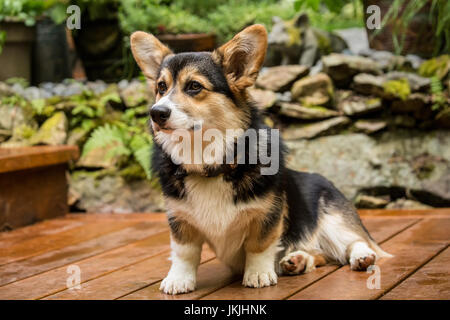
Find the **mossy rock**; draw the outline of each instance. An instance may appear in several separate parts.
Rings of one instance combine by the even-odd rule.
[[[388,95],[391,95],[399,98],[403,100],[406,100],[411,93],[411,89],[409,83],[407,79],[399,79],[397,80],[390,80],[383,83],[384,92]]]
[[[442,80],[446,77],[450,70],[450,55],[442,55],[438,57],[423,62],[418,71],[421,76],[426,77],[436,77]]]
[[[53,145],[61,145],[65,143],[67,138],[68,121],[66,115],[62,112],[57,112],[50,118],[45,121],[34,136],[29,140],[32,145],[42,144]]]

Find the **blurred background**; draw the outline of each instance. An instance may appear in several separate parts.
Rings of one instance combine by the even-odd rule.
[[[265,66],[250,93],[263,113],[268,126],[281,129],[291,151],[288,160],[291,168],[320,173],[330,179],[360,208],[421,208],[450,206],[450,99],[450,1],[444,0],[260,0],[48,0],[0,0],[0,229],[6,230],[27,222],[12,222],[6,218],[20,199],[13,201],[15,194],[6,192],[14,183],[18,196],[24,192],[26,178],[17,179],[17,172],[29,169],[38,174],[36,184],[53,181],[39,168],[64,163],[64,175],[58,207],[60,212],[152,212],[165,210],[158,183],[150,171],[152,141],[148,129],[148,109],[154,99],[133,59],[129,46],[129,35],[136,30],[151,32],[176,52],[213,50],[248,25],[262,22],[269,32],[269,45]],[[36,207],[36,201],[48,211],[37,188],[28,196],[29,207]],[[46,159],[43,163],[31,159],[41,152],[34,146],[53,146],[42,151]],[[7,164],[25,161],[26,165],[8,170]],[[78,146],[80,155],[72,148],[68,156],[66,146]]]

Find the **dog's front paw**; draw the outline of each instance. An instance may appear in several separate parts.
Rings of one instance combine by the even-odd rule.
[[[160,290],[167,294],[174,294],[172,295],[178,294],[187,293],[195,290],[196,282],[193,278],[182,278],[167,276],[162,282],[160,286]]]
[[[276,273],[272,270],[268,271],[263,271],[249,270],[244,273],[243,281],[242,284],[247,287],[258,288],[266,287],[268,286],[275,285],[277,282],[277,277]]]

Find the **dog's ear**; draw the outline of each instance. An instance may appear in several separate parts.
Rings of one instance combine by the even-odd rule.
[[[265,57],[267,46],[267,32],[263,25],[253,25],[246,28],[231,39],[231,40],[220,47],[213,52],[213,58],[215,62],[222,66],[224,73],[231,88],[240,91],[254,84]]]
[[[156,81],[157,73],[162,62],[165,56],[172,54],[171,50],[164,45],[154,36],[150,34],[141,31],[137,31],[132,34],[130,38],[131,48],[134,57],[137,63],[141,69],[144,75],[151,80]]]

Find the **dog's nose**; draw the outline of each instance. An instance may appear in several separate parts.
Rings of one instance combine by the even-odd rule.
[[[169,119],[171,112],[170,108],[164,105],[158,105],[152,107],[150,113],[151,116],[153,121],[155,121],[158,125],[162,125]]]

